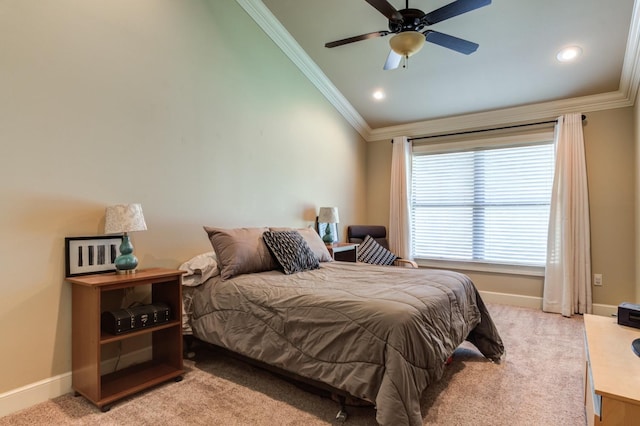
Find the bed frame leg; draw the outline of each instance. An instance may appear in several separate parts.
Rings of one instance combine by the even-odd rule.
[[[183,338],[183,358],[189,359],[193,359],[195,357],[195,353],[193,349],[194,344],[194,340],[193,336],[188,335],[184,335]]]
[[[336,416],[336,420],[337,419],[339,423],[345,423],[347,419],[348,415],[346,409],[346,401],[345,397],[341,396],[338,396],[338,400],[339,402],[340,408]]]

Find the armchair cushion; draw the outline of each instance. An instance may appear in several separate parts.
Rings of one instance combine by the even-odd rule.
[[[386,227],[379,225],[351,225],[347,227],[348,241],[352,243],[363,243],[366,236],[370,236],[384,248],[389,249],[389,244],[388,244]]]
[[[373,238],[368,234],[358,248],[358,261],[378,265],[392,265],[398,257],[381,245]]]

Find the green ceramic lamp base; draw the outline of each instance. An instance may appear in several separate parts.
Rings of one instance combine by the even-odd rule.
[[[333,243],[334,239],[333,235],[331,231],[330,226],[328,223],[327,226],[324,236],[323,235],[322,239],[326,244],[330,244]]]
[[[138,264],[138,260],[133,254],[133,246],[128,236],[125,232],[122,242],[120,246],[120,255],[116,258],[114,262],[117,274],[131,274],[135,273]]]

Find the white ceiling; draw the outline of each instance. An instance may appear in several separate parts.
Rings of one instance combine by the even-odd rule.
[[[489,5],[434,25],[428,28],[475,42],[481,45],[476,52],[468,56],[428,43],[409,60],[407,68],[386,71],[382,68],[388,53],[390,36],[361,41],[330,49],[323,47],[326,42],[386,29],[389,21],[364,0],[236,0],[275,41],[367,140],[400,132],[407,135],[424,134],[434,129],[447,128],[446,123],[456,116],[476,117],[467,123],[467,127],[480,126],[488,121],[496,121],[494,112],[500,111],[505,120],[530,120],[570,110],[579,112],[633,104],[637,87],[636,72],[638,46],[634,0],[537,0],[495,0]],[[561,63],[555,59],[558,50],[569,45],[579,45],[584,54],[573,63]],[[429,12],[453,0],[410,0],[409,7]],[[383,101],[375,101],[371,95],[378,88],[387,94]],[[405,0],[389,0],[396,9],[405,8]]]

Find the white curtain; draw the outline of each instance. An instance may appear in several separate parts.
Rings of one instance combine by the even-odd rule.
[[[576,313],[592,313],[590,246],[590,227],[587,179],[581,114],[568,114],[558,118],[555,137],[556,161],[551,203],[547,255],[543,299],[543,311],[558,313],[568,317]]]
[[[390,200],[389,244],[392,252],[405,259],[411,259],[410,222],[409,196],[410,186],[409,182],[411,162],[411,143],[407,137],[397,137],[393,139],[391,177]]]

